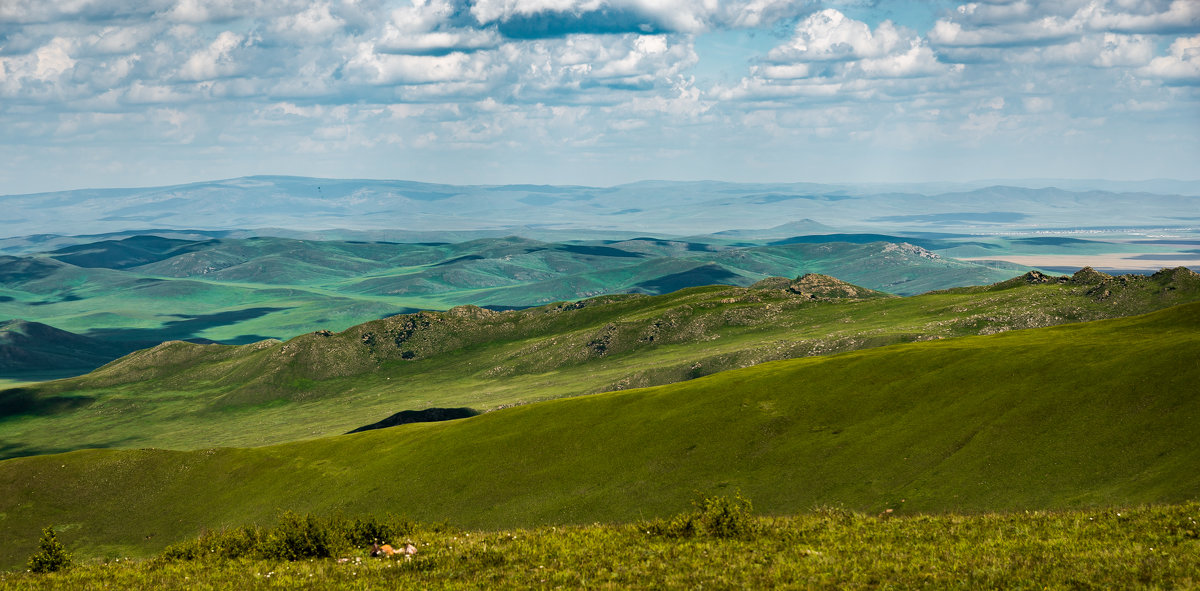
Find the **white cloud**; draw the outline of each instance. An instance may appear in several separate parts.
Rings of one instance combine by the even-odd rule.
[[[45,97],[50,93],[58,94],[62,92],[61,85],[67,74],[78,64],[71,54],[75,49],[75,45],[70,39],[55,37],[29,54],[6,57],[0,56],[0,95],[17,96],[24,92],[35,92]]]
[[[356,55],[347,62],[347,70],[355,74],[363,82],[376,85],[411,84],[424,84],[438,82],[482,81],[504,69],[503,64],[493,64],[490,54],[454,52],[446,55],[414,55],[378,53],[372,43],[360,43],[357,48]]]
[[[878,57],[890,54],[902,44],[909,45],[902,40],[900,33],[890,21],[884,21],[873,32],[866,23],[852,19],[833,9],[826,9],[809,16],[796,25],[793,38],[788,42],[770,51],[769,57],[774,60],[814,61],[823,60],[846,60]]]
[[[972,26],[969,21],[961,21],[950,19],[939,19],[928,35],[930,42],[937,46],[960,47],[999,47],[1061,41],[1082,34],[1084,24],[1078,19],[1055,16],[1043,16],[1034,20]]]
[[[1092,30],[1138,33],[1163,33],[1200,30],[1200,3],[1195,0],[1174,0],[1164,9],[1156,2],[1145,3],[1141,2],[1092,2],[1081,12],[1086,15],[1088,25]],[[1108,4],[1116,4],[1118,8],[1124,8],[1121,4],[1132,4],[1132,8],[1144,8],[1139,12],[1122,12],[1114,9]],[[1138,6],[1142,4],[1149,4],[1149,6]]]
[[[452,27],[447,24],[455,13],[455,6],[447,0],[414,0],[411,4],[392,10],[388,20],[376,42],[377,49],[385,52],[400,53],[426,53],[459,50],[474,50],[497,47],[501,41],[499,35],[494,30],[463,27]]]
[[[284,35],[301,40],[310,40],[327,36],[338,31],[345,25],[345,21],[331,14],[329,2],[322,2],[313,5],[298,13],[281,16],[275,19],[272,25],[273,30]]]
[[[32,77],[38,80],[47,81],[55,79],[72,68],[76,63],[69,53],[72,48],[72,43],[65,39],[56,37],[48,44],[37,50],[34,54],[36,59],[33,70]]]
[[[1118,67],[1135,67],[1145,65],[1154,56],[1155,44],[1152,39],[1144,35],[1129,35],[1113,33],[1102,33],[1098,34],[1087,34],[1073,42],[1041,48],[1028,48],[1025,54],[1014,52],[1009,56],[1009,61],[1020,61],[1070,65],[1088,65],[1107,68]]]
[[[206,80],[233,75],[239,71],[239,65],[233,57],[234,51],[245,42],[246,38],[231,31],[224,31],[204,49],[191,55],[179,70],[180,77],[185,80]]]
[[[811,77],[866,78],[897,78],[927,76],[950,72],[951,68],[939,63],[933,52],[916,34],[898,28],[889,21],[883,21],[873,30],[865,23],[848,17],[835,9],[825,9],[809,16],[796,25],[792,39],[770,51],[767,56],[768,62],[756,71],[765,78],[785,80]]]
[[[1179,38],[1170,45],[1168,55],[1154,58],[1149,64],[1139,70],[1143,75],[1162,79],[1173,82],[1194,83],[1200,83],[1200,36],[1186,38]]]
[[[623,12],[641,18],[644,23],[669,32],[699,33],[717,27],[748,28],[762,27],[803,14],[816,2],[809,0],[732,0],[728,1],[708,0],[476,0],[469,10],[477,22],[483,25],[507,21],[517,17],[529,17],[548,14],[563,14],[586,18],[590,15],[607,12]]]

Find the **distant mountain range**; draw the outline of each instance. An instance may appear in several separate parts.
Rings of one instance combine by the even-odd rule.
[[[398,181],[258,176],[173,186],[129,189],[89,189],[40,194],[0,196],[0,207],[11,213],[0,220],[0,236],[14,237],[47,234],[93,234],[151,228],[182,230],[239,230],[269,227],[297,231],[501,232],[512,235],[514,227],[534,232],[588,231],[593,238],[626,238],[632,232],[681,236],[707,234],[740,228],[770,228],[785,220],[810,219],[839,231],[862,232],[928,231],[949,232],[1060,228],[1196,226],[1200,182],[1160,181],[1109,183],[1064,180],[1059,188],[1034,182],[1032,187],[968,184],[882,185],[828,185],[809,183],[644,182],[608,187],[522,185],[464,186]],[[516,231],[524,237],[561,240],[563,235],[531,235]]]

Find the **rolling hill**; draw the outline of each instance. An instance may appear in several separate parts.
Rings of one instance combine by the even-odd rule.
[[[321,329],[338,331],[366,321],[422,309],[442,310],[466,303],[503,310],[614,293],[660,294],[683,288],[718,283],[747,286],[768,276],[813,273],[841,274],[867,287],[906,295],[932,289],[992,282],[1015,275],[1014,266],[960,262],[905,243],[819,243],[745,247],[641,237],[616,241],[552,243],[515,237],[493,238],[454,243],[409,243],[307,240],[267,237],[191,239],[142,235],[71,245],[37,255],[0,256],[0,318],[22,319],[109,343],[93,350],[127,352],[136,346],[173,340],[246,344],[269,338],[284,339]],[[42,371],[59,372],[78,367],[44,357]]]
[[[2,391],[0,395],[25,410],[4,414],[3,455],[9,457],[91,447],[163,447],[177,449],[271,444],[343,433],[403,411],[463,407],[486,411],[543,400],[677,382],[774,360],[820,355],[914,341],[983,334],[1138,314],[1200,299],[1200,276],[1182,267],[1147,276],[1110,276],[1088,269],[1066,278],[1031,273],[1002,283],[899,298],[819,275],[767,279],[748,288],[717,286],[693,288],[658,296],[628,294],[501,312],[470,306],[395,316],[355,326],[341,332],[317,331],[282,342],[269,340],[241,346],[203,345],[174,341],[131,354],[85,376]]]
[[[796,513],[821,505],[904,512],[1042,509],[1185,501],[1200,496],[1199,400],[1194,394],[1200,372],[1200,302],[1134,317],[900,345],[764,364],[664,386],[529,404],[455,421],[415,424],[259,448],[89,450],[0,461],[0,564],[12,566],[30,552],[41,526],[53,523],[67,543],[88,556],[141,555],[209,527],[271,521],[280,509],[358,514],[400,513],[424,521],[446,520],[468,527],[502,527],[631,520],[674,513],[699,491],[741,491],[767,514]],[[998,286],[977,292],[994,296],[1017,289]],[[1067,285],[1053,280],[1025,293]]]

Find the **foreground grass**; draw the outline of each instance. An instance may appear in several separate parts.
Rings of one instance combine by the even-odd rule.
[[[107,559],[45,576],[22,572],[0,573],[0,589],[188,588],[193,589],[258,588],[684,588],[764,588],[773,586],[847,588],[910,587],[961,588],[1200,588],[1200,502],[1173,505],[1080,511],[896,516],[872,516],[840,509],[822,509],[798,516],[756,519],[753,533],[732,539],[703,536],[682,537],[659,534],[652,523],[558,527],[480,532],[418,528],[392,543],[412,542],[419,550],[411,559],[371,558],[365,548],[347,549],[333,557],[295,561],[238,559],[177,559],[164,555],[148,560]]]

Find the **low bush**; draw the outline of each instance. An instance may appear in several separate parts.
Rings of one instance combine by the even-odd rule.
[[[167,547],[160,556],[161,560],[172,561],[210,558],[233,559],[240,558],[273,559],[293,561],[311,558],[327,558],[354,548],[363,548],[375,543],[383,544],[397,541],[413,533],[418,528],[414,522],[390,514],[386,518],[362,517],[349,520],[338,517],[327,518],[284,512],[275,526],[267,528],[248,526],[232,529],[204,532],[198,538],[181,542]]]
[[[31,555],[28,561],[29,570],[36,573],[43,573],[59,571],[70,566],[71,559],[65,548],[58,539],[52,527],[47,526],[42,531],[38,551]]]
[[[752,503],[737,492],[734,497],[716,496],[703,497],[693,502],[694,510],[679,514],[667,520],[656,520],[645,525],[645,530],[652,535],[680,538],[693,537],[734,538],[751,538],[759,532],[760,525],[753,517]]]

